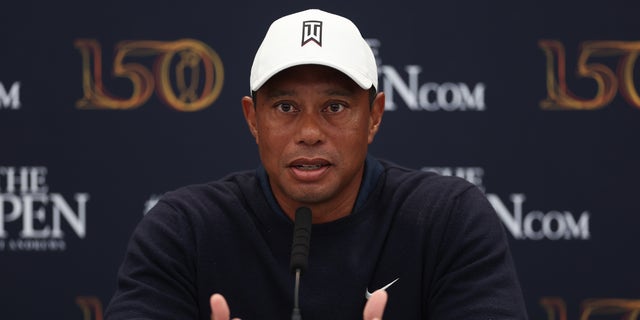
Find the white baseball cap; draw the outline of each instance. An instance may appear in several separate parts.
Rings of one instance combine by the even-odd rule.
[[[282,17],[271,24],[255,56],[251,70],[250,79],[250,90],[256,91],[273,76],[281,71],[294,66],[306,64],[324,65],[338,70],[345,74],[361,87],[366,90],[378,87],[378,75],[376,61],[372,51],[353,22],[343,17],[316,9],[311,9]]]

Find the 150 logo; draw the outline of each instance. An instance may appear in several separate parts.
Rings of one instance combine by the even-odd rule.
[[[147,102],[155,90],[158,96],[164,103],[178,111],[197,111],[208,107],[219,97],[224,81],[224,69],[221,59],[215,51],[202,42],[192,39],[183,39],[171,42],[146,40],[136,41],[123,41],[116,45],[112,72],[115,77],[126,78],[131,83],[132,91],[129,97],[119,97],[109,92],[104,84],[102,76],[102,51],[100,43],[93,39],[77,39],[73,45],[79,50],[82,57],[82,76],[83,96],[75,105],[81,109],[134,109]],[[129,61],[136,58],[141,59],[155,56],[152,70],[143,64]]]
[[[634,74],[635,63],[640,52],[640,41],[587,41],[582,43],[578,50],[577,69],[577,78],[582,79],[592,79],[596,85],[596,94],[590,98],[584,98],[577,95],[568,88],[566,72],[566,55],[564,46],[561,42],[554,40],[541,40],[537,43],[546,55],[546,78],[547,96],[539,105],[544,109],[579,110],[593,110],[601,108],[609,104],[619,92],[630,105],[640,109],[640,97],[635,87]],[[593,58],[618,57],[616,72],[603,63],[588,62]]]
[[[638,320],[640,316],[640,300],[609,298],[603,299],[587,299],[582,302],[580,315],[577,319],[585,320],[590,319],[611,319],[634,320]],[[540,300],[540,304],[545,310],[549,320],[567,320],[568,318],[566,305],[564,299],[556,297],[545,297]]]
[[[76,303],[82,311],[83,316],[83,320],[103,320],[103,307],[102,303],[100,299],[94,296],[77,296],[76,299]]]

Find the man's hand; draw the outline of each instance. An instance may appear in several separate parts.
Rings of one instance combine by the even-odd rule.
[[[230,315],[230,311],[227,303],[224,297],[220,294],[215,293],[210,298],[210,304],[212,312],[211,315],[211,320],[229,320]],[[232,320],[240,320],[239,318],[235,318]]]
[[[376,290],[366,303],[363,313],[363,320],[382,320],[382,316],[387,302],[387,293],[383,290]],[[224,297],[219,294],[213,294],[210,299],[210,304],[212,312],[211,316],[211,320],[229,320],[230,312],[228,305]],[[241,319],[235,318],[232,320],[239,320]]]
[[[369,298],[365,306],[363,313],[363,320],[382,320],[383,313],[388,299],[387,292],[384,290],[376,290]]]

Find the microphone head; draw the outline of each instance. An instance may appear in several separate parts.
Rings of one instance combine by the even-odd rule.
[[[310,209],[306,207],[301,207],[296,210],[295,216],[293,236],[292,249],[290,265],[292,272],[295,272],[298,268],[302,274],[306,269],[308,265],[308,258],[312,220],[312,214]]]

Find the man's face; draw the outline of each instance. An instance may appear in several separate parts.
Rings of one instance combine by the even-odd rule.
[[[314,210],[314,222],[324,222],[334,220],[349,213],[357,196],[362,177],[368,146],[372,141],[380,123],[384,107],[384,96],[379,94],[371,107],[368,91],[361,88],[345,75],[334,69],[322,66],[306,65],[289,68],[279,73],[257,91],[255,107],[250,97],[243,98],[243,110],[251,131],[256,140],[263,165],[267,172],[274,195],[285,212],[291,216],[297,207],[304,205]]]

